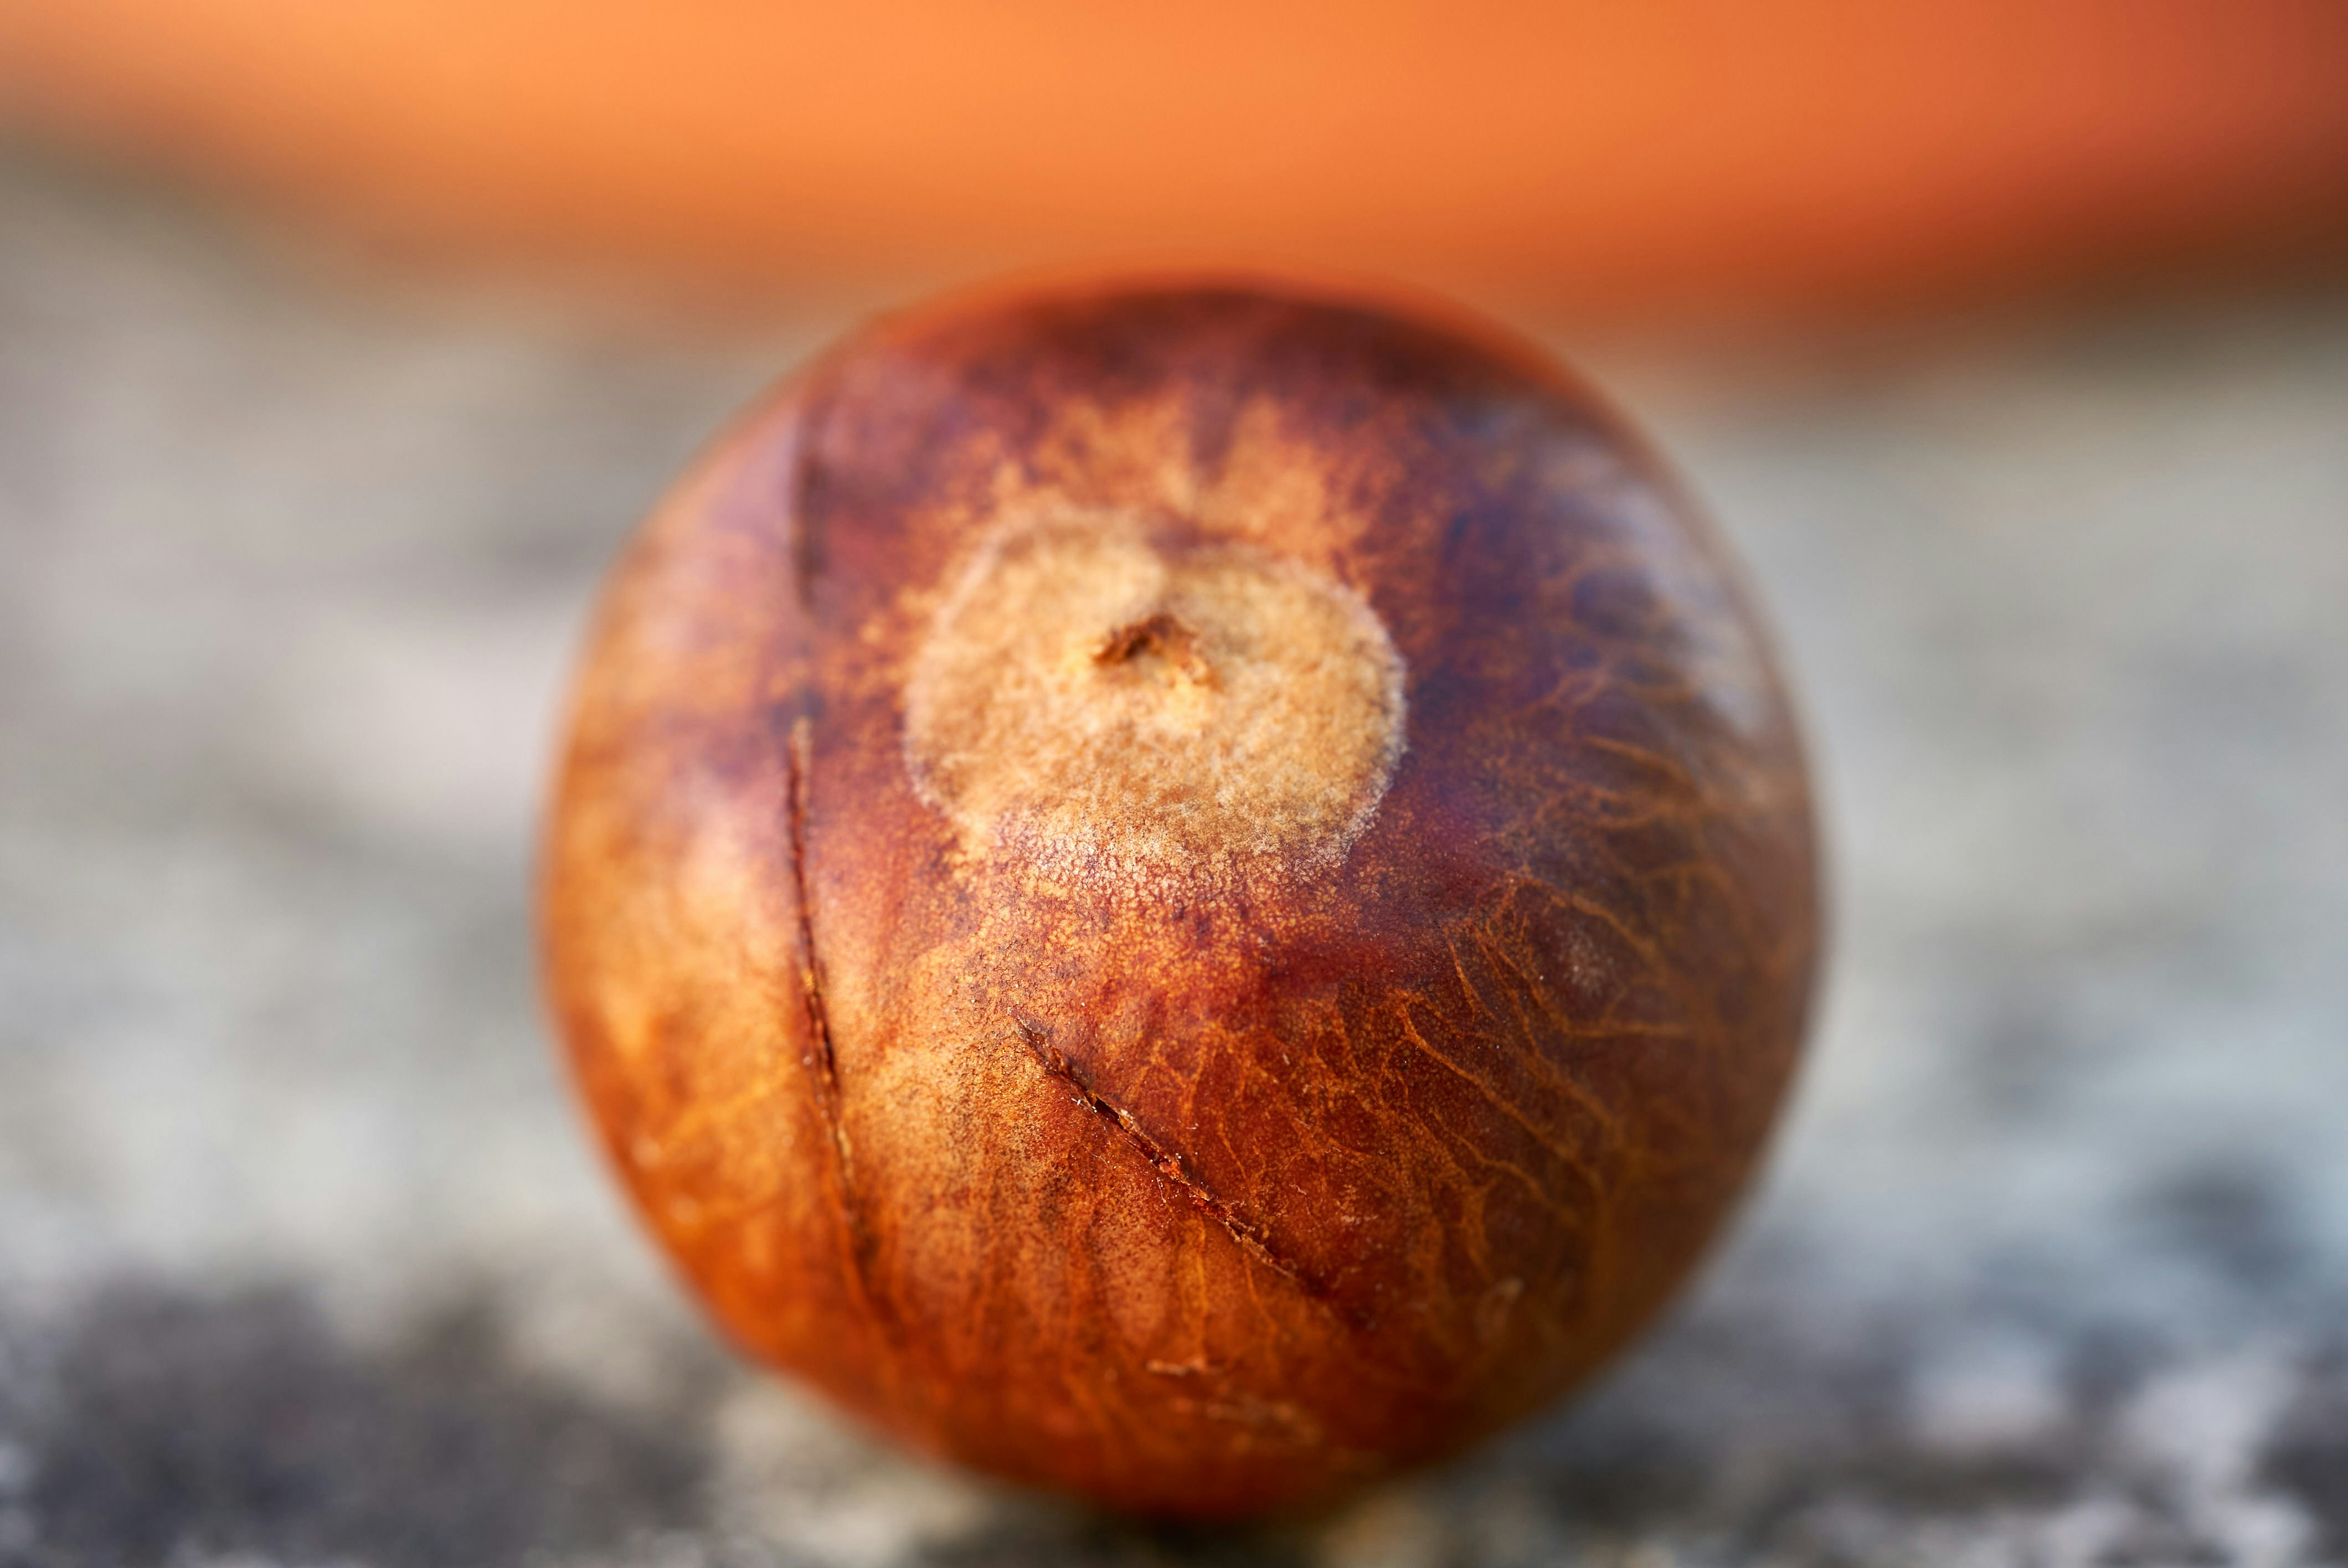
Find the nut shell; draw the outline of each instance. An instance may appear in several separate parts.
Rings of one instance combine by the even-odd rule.
[[[979,298],[886,323],[832,353],[736,426],[660,507],[616,574],[584,660],[546,846],[541,917],[550,989],[586,1102],[640,1210],[732,1337],[919,1449],[1138,1512],[1220,1518],[1309,1504],[1375,1475],[1437,1459],[1546,1402],[1603,1360],[1663,1305],[1746,1181],[1797,1056],[1818,946],[1813,834],[1799,743],[1761,632],[1733,568],[1660,466],[1590,395],[1529,351],[1426,313],[1306,292],[1193,282]]]

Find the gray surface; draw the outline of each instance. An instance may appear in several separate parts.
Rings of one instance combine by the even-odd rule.
[[[1795,357],[1615,346],[1598,365],[1684,462],[1756,566],[1808,693],[1838,851],[1838,954],[1813,1065],[1766,1188],[1684,1308],[1591,1396],[1453,1471],[1275,1534],[1153,1534],[934,1472],[879,1450],[715,1347],[662,1276],[584,1148],[541,1038],[523,937],[527,827],[559,670],[593,580],[634,515],[723,414],[835,323],[766,331],[725,350],[474,293],[406,294],[294,262],[185,213],[22,167],[0,170],[0,1563],[2348,1563],[2348,301],[2006,327]]]

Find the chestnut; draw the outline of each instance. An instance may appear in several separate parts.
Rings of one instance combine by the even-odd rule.
[[[1624,1344],[1680,1283],[1752,1171],[1800,1048],[1818,939],[1813,826],[1797,733],[1754,610],[1724,551],[1653,456],[1587,392],[1531,349],[1426,308],[1299,286],[1185,279],[1047,288],[970,298],[885,322],[829,354],[735,426],[658,509],[614,576],[582,661],[544,849],[541,918],[549,989],[584,1098],[636,1205],[719,1323],[738,1343],[919,1450],[1136,1512],[1211,1519],[1308,1506],[1373,1477],[1437,1459],[1548,1402]]]

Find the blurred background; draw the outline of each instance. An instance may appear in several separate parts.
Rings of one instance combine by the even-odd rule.
[[[0,0],[0,1564],[2348,1564],[2348,6],[2276,0],[1732,5],[946,3],[554,0]],[[728,411],[870,311],[1000,268],[1189,260],[1356,273],[1450,292],[1544,338],[1622,401],[1685,470],[1755,570],[1807,702],[1835,864],[1837,947],[1809,1071],[1746,1221],[1673,1317],[1587,1397],[1457,1466],[1309,1523],[1232,1536],[1154,1533],[935,1471],[880,1449],[718,1348],[660,1272],[582,1137],[539,1023],[526,934],[530,833],[563,669],[599,576],[639,515]]]

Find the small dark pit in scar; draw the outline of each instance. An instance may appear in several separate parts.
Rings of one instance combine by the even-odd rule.
[[[1214,675],[1200,649],[1196,632],[1171,612],[1159,611],[1110,632],[1094,654],[1095,664],[1104,667],[1128,665],[1153,655],[1180,675],[1196,682],[1211,683]]]

